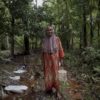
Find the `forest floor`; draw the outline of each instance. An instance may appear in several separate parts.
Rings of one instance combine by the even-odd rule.
[[[2,62],[0,62],[0,95],[2,98],[2,100],[15,100],[14,98],[14,97],[18,98],[16,100],[57,100],[56,96],[53,94],[49,95],[45,94],[44,86],[44,82],[43,67],[41,62],[41,58],[40,54],[34,54],[30,55],[21,55],[15,56],[15,58],[14,59],[10,61],[9,59]],[[4,95],[2,88],[3,87],[7,86],[9,84],[14,84],[17,82],[13,83],[9,78],[10,75],[13,74],[13,71],[20,68],[22,66],[25,65],[27,65],[28,69],[28,72],[32,74],[31,75],[35,77],[31,83],[33,82],[34,83],[30,86],[28,86],[32,88],[27,92],[23,94],[19,95],[21,94],[9,93],[7,91],[7,96],[4,96]],[[63,100],[83,100],[85,90],[84,89],[84,83],[79,80],[76,79],[70,70],[67,69],[67,65],[64,65],[64,68],[68,71],[67,78],[68,80],[59,88],[61,88],[60,90],[62,91],[60,91],[64,99],[60,99]],[[26,73],[26,76],[24,75],[21,76],[28,77]],[[22,98],[24,99],[21,99]]]

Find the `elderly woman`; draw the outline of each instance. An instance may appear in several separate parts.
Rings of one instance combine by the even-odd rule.
[[[59,37],[54,34],[54,28],[52,26],[48,26],[46,31],[46,35],[43,40],[42,43],[42,57],[44,68],[44,73],[45,83],[45,87],[46,93],[50,93],[54,87],[56,90],[57,91],[59,91],[59,86],[58,75],[59,65],[59,61],[61,61],[64,56],[64,53],[61,42],[59,38]]]

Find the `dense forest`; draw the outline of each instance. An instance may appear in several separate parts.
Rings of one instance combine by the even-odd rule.
[[[65,68],[71,72],[75,77],[78,80],[82,80],[80,81],[85,82],[85,87],[84,100],[100,100],[100,0],[43,0],[43,4],[42,6],[38,6],[37,0],[33,4],[33,0],[0,0],[0,64],[3,59],[8,58],[10,58],[12,61],[16,55],[21,54],[26,55],[30,55],[33,53],[37,53],[41,51],[41,41],[44,36],[45,32],[45,28],[46,28],[48,24],[53,25],[55,28],[55,34],[59,36],[62,42],[63,47],[65,52],[64,63]]]

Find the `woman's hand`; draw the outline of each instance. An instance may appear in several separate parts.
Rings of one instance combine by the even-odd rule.
[[[59,66],[62,66],[63,64],[63,59],[60,59],[59,64]]]

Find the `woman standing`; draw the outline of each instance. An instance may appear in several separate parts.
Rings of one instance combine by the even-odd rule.
[[[59,91],[59,84],[58,75],[59,65],[59,61],[62,61],[63,56],[64,58],[64,53],[61,42],[59,38],[59,37],[54,34],[54,28],[52,26],[48,26],[46,30],[46,36],[44,38],[42,42],[42,58],[44,67],[44,71],[45,85],[45,89],[47,93],[51,92],[53,87],[54,88],[55,88],[57,92],[56,93],[60,92]]]

